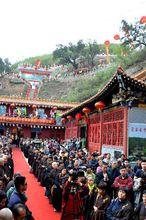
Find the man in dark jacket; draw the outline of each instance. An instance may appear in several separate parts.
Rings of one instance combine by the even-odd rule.
[[[97,185],[101,183],[106,183],[107,187],[106,186],[106,191],[108,194],[109,196],[111,193],[111,177],[109,172],[108,171],[108,167],[107,163],[104,162],[102,166],[102,171],[96,174],[95,181],[95,182]]]
[[[132,219],[132,206],[130,202],[126,199],[126,191],[122,189],[121,188],[118,192],[118,196],[117,198],[112,200],[108,208],[107,207],[106,216],[106,220],[128,220]]]
[[[31,214],[31,213],[28,208],[25,204],[27,200],[25,193],[26,189],[27,189],[27,185],[26,178],[23,176],[17,176],[14,181],[15,189],[11,195],[9,200],[8,202],[8,206],[13,212],[13,209],[14,205],[19,204],[19,203],[24,205],[26,209],[26,220],[32,220],[33,218]]]

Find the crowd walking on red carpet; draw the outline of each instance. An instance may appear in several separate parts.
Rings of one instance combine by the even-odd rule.
[[[39,144],[32,140],[28,139],[26,140],[22,140],[20,144],[26,158],[28,158],[28,162],[31,168],[30,171],[37,178],[40,183],[46,190],[45,196],[47,196],[50,203],[54,209],[55,212],[61,212],[61,220],[76,220],[74,219],[83,220],[128,220],[132,219],[137,220],[146,220],[146,162],[140,158],[137,158],[137,164],[132,168],[128,158],[121,154],[120,158],[112,158],[110,154],[101,155],[97,152],[91,153],[81,146],[80,141],[75,139],[66,141],[62,143],[54,139],[50,139],[40,140]]]
[[[30,166],[31,175],[34,175],[43,187],[45,187],[45,195],[55,212],[60,212],[60,220],[121,220],[146,220],[146,162],[140,158],[137,158],[137,164],[132,168],[128,158],[121,154],[120,159],[112,158],[110,154],[101,155],[97,152],[93,152],[92,154],[80,145],[80,141],[75,139],[66,141],[62,143],[54,139],[37,140],[27,139],[21,139],[20,146],[22,151],[27,159]],[[11,141],[8,137],[0,136],[0,220],[33,220],[33,214],[26,205],[27,197],[26,193],[27,185],[27,178],[20,173],[14,173],[14,165],[12,155]]]

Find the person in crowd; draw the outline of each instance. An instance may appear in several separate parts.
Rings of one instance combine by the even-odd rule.
[[[116,195],[116,194],[119,189],[120,188],[122,187],[123,188],[129,192],[129,196],[130,195],[133,185],[133,181],[131,177],[129,176],[128,176],[125,166],[122,166],[120,169],[120,176],[116,177],[114,182],[113,185],[113,186],[115,190],[115,197]]]
[[[102,168],[103,162],[101,158],[99,161],[98,159],[98,166],[96,170],[96,174],[100,173],[102,170]]]
[[[116,177],[118,177],[120,174],[119,169],[117,163],[118,162],[114,160],[111,162],[111,166],[110,164],[108,171],[111,178],[111,184],[113,184]]]
[[[135,175],[132,169],[130,164],[126,166],[126,170],[128,175],[129,176],[133,179],[134,179],[134,175]]]
[[[88,180],[90,177],[94,180],[95,180],[95,175],[92,169],[91,168],[87,168],[86,173],[85,175]]]
[[[1,190],[0,191],[0,209],[6,208],[7,206],[7,196],[5,192]]]
[[[98,160],[96,159],[96,155],[94,153],[91,155],[91,159],[89,161],[88,159],[88,164],[86,165],[95,171],[97,169],[98,165]]]
[[[6,191],[5,190],[5,186],[6,182],[5,184],[5,179],[1,177],[0,180],[0,190]]]
[[[56,212],[60,212],[61,211],[62,203],[62,193],[61,193],[62,191],[60,187],[59,178],[59,174],[60,172],[58,168],[58,164],[57,162],[53,162],[52,165],[52,170],[50,172],[50,180],[51,196],[51,202],[54,208],[55,213]]]
[[[142,164],[142,159],[140,158],[138,158],[136,162],[136,165],[135,165],[133,170],[136,175],[136,173],[137,171],[142,169],[141,162]]]
[[[103,162],[107,163],[109,165],[111,162],[111,155],[112,154],[109,153],[105,154],[105,156],[103,160]]]
[[[123,163],[123,167],[124,166],[126,167],[130,165],[130,163],[128,159],[125,159]]]
[[[126,195],[126,191],[123,189],[119,189],[118,193],[118,197],[117,198],[112,200],[109,206],[106,211],[106,215],[105,219],[108,220],[131,220],[133,215],[133,212],[131,203],[127,200]]]
[[[107,193],[110,194],[111,183],[111,179],[110,175],[108,171],[108,165],[104,162],[102,166],[102,171],[97,174],[96,175],[95,183],[98,185],[100,183],[106,183],[107,189]]]
[[[134,178],[134,184],[133,188],[134,190],[135,206],[136,206],[141,202],[142,198],[143,191],[146,190],[146,163],[144,160],[141,164],[142,169],[138,169]]]
[[[99,183],[97,187],[98,187],[98,191],[93,207],[93,211],[91,213],[90,220],[105,220],[105,212],[110,202],[110,198],[107,194],[106,191],[106,187],[107,189],[106,183]]]
[[[143,190],[146,190],[146,161],[143,161],[141,164],[142,169],[138,169],[136,173],[136,177],[143,179],[142,180],[142,186]]]
[[[64,169],[66,168],[62,169],[61,173],[59,175],[59,181],[61,189],[63,190],[67,180],[68,180],[69,175],[68,174],[66,169]]]
[[[81,196],[81,192],[82,192],[81,188],[82,186],[76,181],[78,180],[77,173],[75,172],[71,173],[66,184],[63,195],[64,199],[64,205],[61,217],[61,220],[75,220],[73,219],[83,220],[83,204]]]
[[[25,220],[26,218],[26,209],[24,205],[23,204],[19,204],[19,203],[15,205],[14,204],[13,211],[14,220]]]
[[[0,210],[0,220],[14,220],[12,211],[8,208],[4,208]]]
[[[9,200],[11,195],[14,191],[15,190],[15,186],[14,181],[17,176],[21,176],[21,174],[19,173],[15,173],[13,179],[12,180],[8,182],[6,189],[6,192],[8,200]]]
[[[25,206],[26,210],[26,220],[30,220],[33,219],[31,211],[29,210],[26,204],[27,198],[25,194],[26,188],[27,190],[27,185],[26,178],[23,176],[17,176],[14,181],[15,189],[11,195],[9,200],[8,203],[8,207],[13,211],[14,204],[15,205],[19,203]]]
[[[16,177],[17,176],[21,176],[21,174],[20,173],[16,173],[13,175],[13,179],[9,181],[6,187],[6,192],[12,187],[14,187],[14,180]]]
[[[146,218],[146,191],[144,191],[142,197],[142,202],[139,204],[138,204],[137,208],[136,206],[134,210],[135,214],[135,219],[140,220],[145,220]]]
[[[91,175],[87,180],[89,192],[87,196],[86,196],[84,208],[84,219],[86,220],[90,220],[91,212],[93,211],[93,207],[94,203],[97,193],[97,187],[95,183],[94,184],[94,179]]]

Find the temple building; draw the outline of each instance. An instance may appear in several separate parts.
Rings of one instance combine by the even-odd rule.
[[[65,128],[61,121],[61,114],[66,111],[78,105],[76,104],[65,103],[60,101],[50,101],[38,99],[31,99],[23,98],[25,99],[20,98],[10,97],[0,97],[0,134],[5,135],[9,132],[14,138],[20,136],[26,138],[56,138],[60,140],[64,139]]]
[[[145,71],[134,75],[128,74],[125,73],[122,68],[118,68],[117,72],[113,76],[109,82],[95,95],[77,106],[69,110],[62,115],[62,120],[66,127],[65,134],[65,139],[81,138],[82,143],[82,147],[87,147],[91,152],[96,151],[103,153],[110,153],[114,156],[117,157],[123,153],[126,155],[141,156],[146,156],[146,90]]]

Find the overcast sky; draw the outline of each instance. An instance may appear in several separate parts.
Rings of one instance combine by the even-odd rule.
[[[76,42],[80,39],[86,40],[90,39],[95,40],[100,43],[108,39],[113,42],[113,35],[119,32],[120,23],[123,18],[129,21],[134,21],[135,19],[145,15],[146,9],[146,0],[69,0],[1,0],[0,5],[0,57],[4,58],[8,57],[11,62],[19,61],[27,57],[51,53],[58,43],[66,44],[69,42]]]

